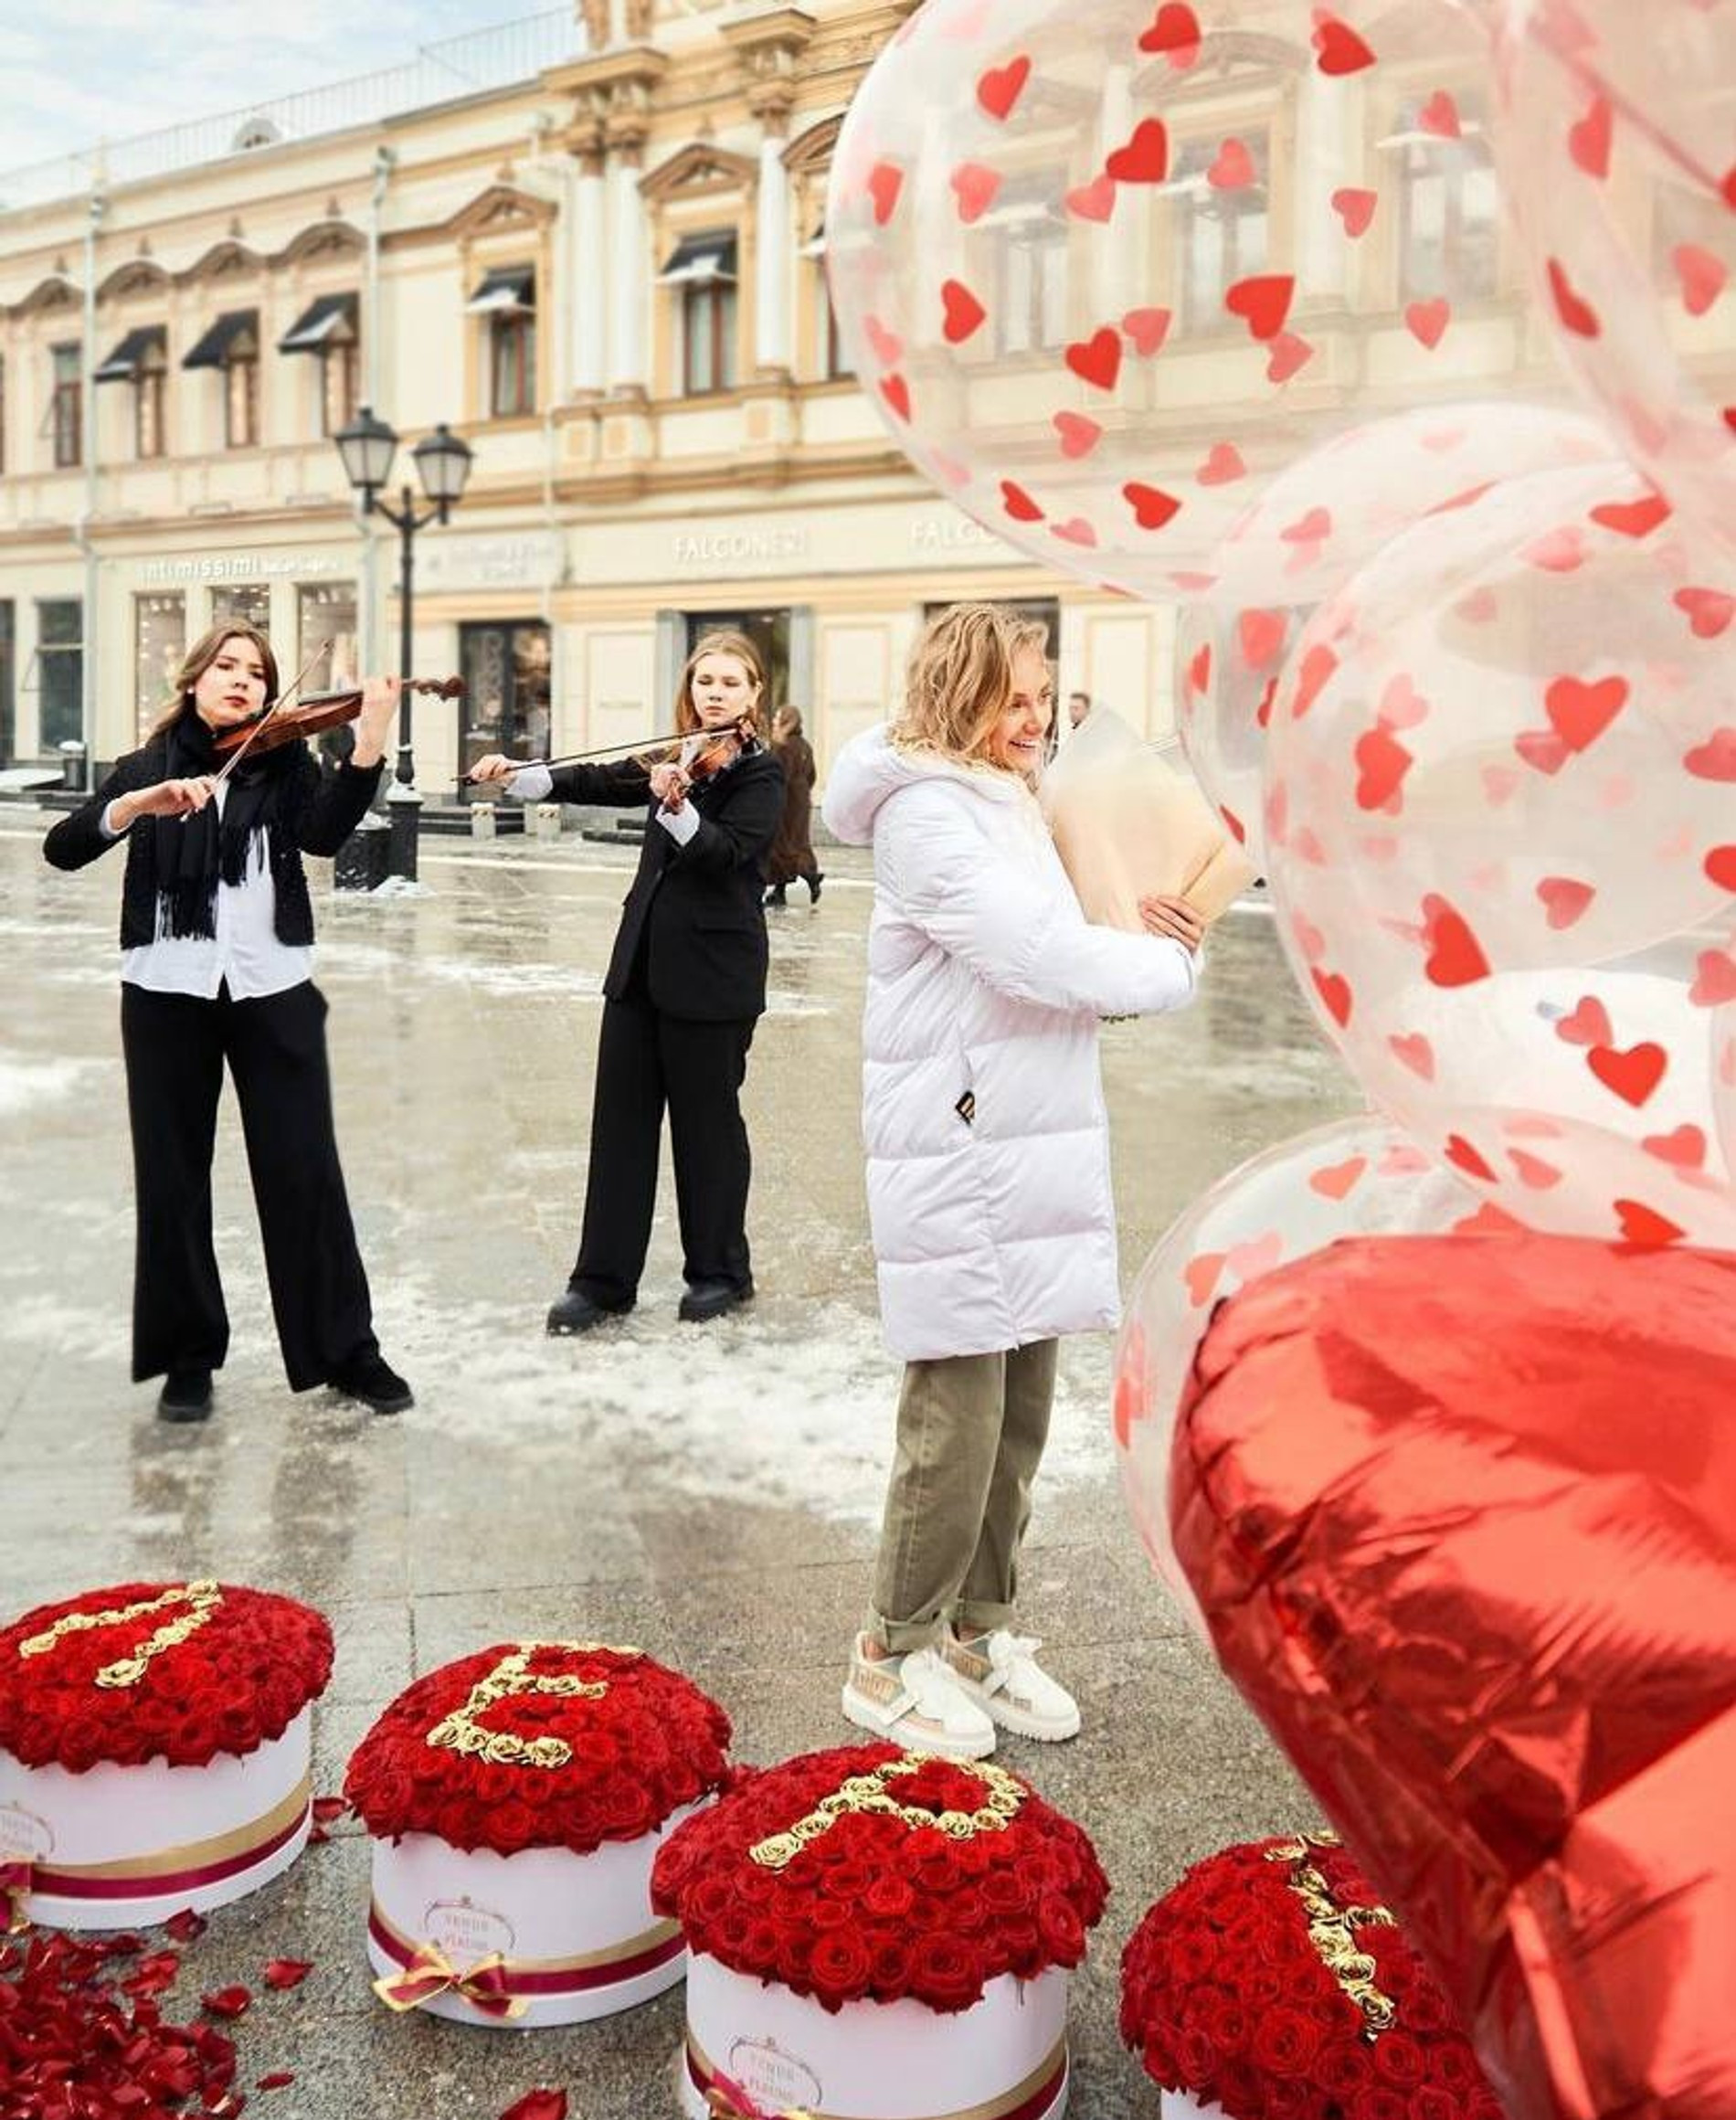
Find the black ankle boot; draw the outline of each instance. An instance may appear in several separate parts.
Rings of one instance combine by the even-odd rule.
[[[167,1374],[157,1402],[158,1417],[167,1422],[181,1424],[202,1422],[210,1415],[213,1399],[211,1369],[204,1367],[172,1369]]]

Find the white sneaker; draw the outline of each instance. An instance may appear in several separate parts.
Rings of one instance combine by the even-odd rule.
[[[956,1758],[981,1759],[993,1752],[996,1743],[995,1724],[964,1690],[936,1648],[930,1648],[880,1660],[870,1660],[859,1636],[852,1656],[851,1672],[842,1694],[842,1710],[848,1720],[881,1738],[914,1751],[925,1751]]]
[[[1015,1734],[1043,1742],[1059,1742],[1076,1736],[1082,1723],[1077,1703],[1066,1690],[1039,1667],[1035,1655],[1041,1640],[1000,1628],[967,1645],[949,1636],[943,1640],[940,1652],[951,1679],[960,1691],[995,1723]]]

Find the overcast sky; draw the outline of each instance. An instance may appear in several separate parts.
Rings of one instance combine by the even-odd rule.
[[[413,58],[418,46],[548,10],[549,0],[0,0],[0,171],[89,148],[103,138],[120,139],[390,67]]]

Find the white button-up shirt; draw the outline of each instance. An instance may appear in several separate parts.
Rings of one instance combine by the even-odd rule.
[[[122,981],[152,991],[215,999],[225,981],[233,1000],[252,1000],[284,991],[312,977],[313,951],[311,946],[288,946],[280,941],[275,931],[276,887],[270,868],[266,835],[261,832],[242,883],[233,885],[218,881],[213,936],[171,937],[161,932],[162,907],[157,907],[158,931],[154,941],[122,951]],[[219,785],[214,797],[220,819],[229,791]],[[105,837],[117,837],[111,822],[111,804],[101,822]]]

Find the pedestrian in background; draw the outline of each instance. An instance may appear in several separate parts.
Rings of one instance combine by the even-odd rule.
[[[48,832],[44,856],[58,869],[79,869],[124,839],[129,846],[122,890],[121,1023],[134,1158],[137,1232],[132,1341],[133,1381],[165,1375],[157,1411],[167,1421],[203,1421],[212,1409],[212,1374],[226,1360],[229,1328],[213,1243],[211,1182],[217,1111],[227,1063],[239,1105],[280,1345],[291,1390],[327,1383],[387,1415],[412,1404],[410,1387],[383,1361],[373,1329],[369,1289],[355,1236],[334,1133],[325,1035],[326,1002],[312,980],[313,922],[302,854],[333,855],[365,813],[380,779],[385,737],[397,710],[398,679],[368,680],[350,757],[324,775],[303,740],[249,753],[226,779],[217,737],[260,716],[279,695],[279,670],[267,636],[248,624],[228,623],[211,629],[184,658],[171,703],[141,748],[121,758],[92,798]]]
[[[1174,1009],[1192,998],[1201,923],[1180,900],[1145,901],[1146,935],[1087,926],[1032,790],[1053,714],[1043,630],[990,605],[963,605],[938,617],[916,647],[900,716],[848,744],[831,769],[822,812],[840,841],[873,846],[875,882],[863,1034],[863,1116],[870,1214],[886,1340],[906,1363],[872,1606],[842,1695],[847,1719],[895,1744],[969,1758],[993,1750],[997,1725],[1030,1738],[1064,1740],[1079,1729],[1077,1704],[1036,1661],[1037,1640],[1013,1632],[1019,1554],[1050,1418],[1060,1334],[1113,1328],[1119,1315],[1116,1232],[1098,1047],[1100,1017]]]
[[[633,1309],[651,1234],[663,1114],[668,1111],[686,1286],[677,1311],[683,1321],[706,1322],[751,1299],[755,1293],[745,1224],[752,1157],[738,1099],[757,1022],[765,1010],[768,946],[762,906],[767,854],[783,812],[782,768],[757,734],[766,677],[757,650],[745,635],[720,630],[700,639],[681,673],[673,710],[678,736],[720,737],[720,768],[695,779],[677,762],[572,763],[552,770],[491,753],[471,768],[473,780],[503,782],[515,799],[650,808],[639,862],[605,978],[582,1234],[569,1284],[546,1314],[549,1334],[582,1333]]]
[[[816,771],[813,751],[804,735],[800,709],[787,704],[773,716],[771,745],[784,769],[785,790],[783,816],[770,853],[766,906],[785,906],[788,885],[800,877],[808,885],[811,903],[818,900],[824,874],[818,868],[811,843],[811,804]]]
[[[1069,694],[1068,705],[1070,728],[1076,731],[1088,717],[1092,710],[1092,703],[1089,694],[1081,690],[1076,690]]]

